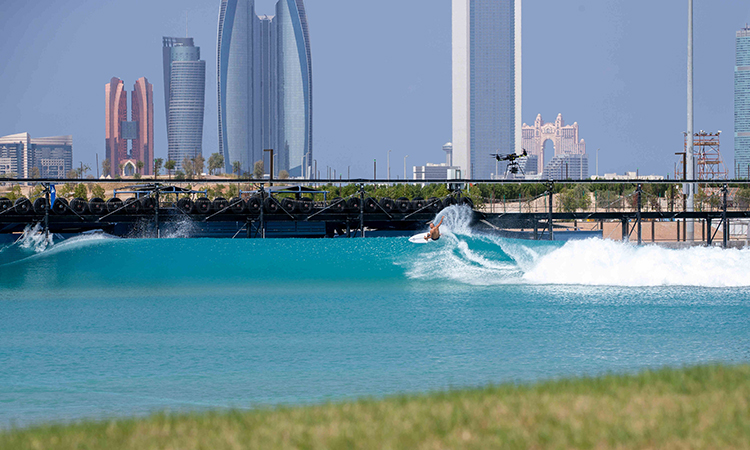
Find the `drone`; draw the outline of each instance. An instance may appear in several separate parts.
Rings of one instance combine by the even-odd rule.
[[[505,176],[507,177],[508,173],[514,174],[514,175],[519,173],[519,171],[524,175],[525,175],[524,171],[520,166],[518,161],[519,159],[529,157],[527,152],[524,148],[522,154],[513,153],[502,155],[504,154],[491,154],[489,155],[495,157],[497,161],[508,161]]]

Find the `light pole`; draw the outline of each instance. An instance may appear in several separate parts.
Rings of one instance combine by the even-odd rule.
[[[390,165],[390,154],[392,150],[388,150],[387,157],[387,179],[389,182],[391,178]]]
[[[596,159],[596,170],[597,180],[599,176],[599,148],[597,148]]]
[[[687,76],[688,80],[687,95],[687,123],[688,145],[686,150],[687,168],[686,178],[690,180],[694,179],[694,110],[693,57],[693,0],[688,0],[688,61],[688,70]],[[687,194],[687,202],[686,206],[687,212],[693,212],[694,208],[694,204],[695,184],[690,183],[684,186],[685,193]],[[686,225],[686,240],[690,242],[694,241],[694,224],[692,218]]]
[[[405,182],[407,180],[406,169],[406,160],[409,156],[410,155],[406,155],[404,158],[404,178]]]
[[[264,152],[270,152],[270,159],[269,157],[270,162],[269,181],[269,186],[272,186],[273,179],[274,159],[274,150],[272,149],[264,149]]]

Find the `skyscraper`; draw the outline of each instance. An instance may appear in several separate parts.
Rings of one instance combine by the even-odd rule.
[[[462,168],[462,178],[489,178],[495,170],[495,160],[489,154],[501,152],[507,153],[520,150],[521,134],[521,0],[452,0],[453,80],[453,164]]]
[[[120,164],[128,164],[135,168],[140,160],[143,164],[140,174],[149,175],[153,173],[153,87],[144,76],[137,80],[131,95],[131,121],[127,121],[127,93],[124,89],[123,81],[115,77],[105,87],[105,137],[106,157],[109,162],[109,176],[123,175],[120,171]],[[132,141],[132,147],[128,150],[128,140]]]
[[[200,60],[200,47],[195,47],[192,38],[163,37],[163,59],[165,104],[168,144],[168,159],[176,162],[178,171],[182,169],[182,161],[186,158],[191,159],[202,154],[202,148],[205,90],[205,61]]]
[[[737,32],[736,39],[735,95],[735,162],[737,169],[736,177],[750,178],[750,27],[746,25],[743,29]]]
[[[312,158],[312,80],[310,39],[303,0],[279,0],[276,6],[276,16],[256,16],[253,0],[221,0],[218,33],[218,95],[219,147],[224,157],[227,172],[232,172],[233,162],[239,162],[242,172],[252,172],[254,163],[265,159],[265,168],[270,167],[264,149],[275,149],[274,173],[285,169],[291,176],[308,176]]]

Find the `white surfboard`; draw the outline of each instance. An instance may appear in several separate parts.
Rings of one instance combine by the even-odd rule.
[[[431,241],[423,239],[427,234],[427,232],[424,232],[413,236],[409,238],[409,241],[416,244],[425,244]]]

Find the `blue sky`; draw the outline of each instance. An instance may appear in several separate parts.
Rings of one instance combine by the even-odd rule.
[[[589,152],[591,172],[595,171],[595,149],[600,148],[600,173],[639,169],[641,173],[672,174],[686,125],[686,77],[687,1],[608,0],[525,0],[523,14],[523,121],[531,124],[539,113],[550,122],[561,112],[567,123],[578,122]],[[217,150],[216,87],[216,34],[219,0],[78,0],[2,1],[0,23],[4,31],[0,51],[0,135],[29,131],[34,137],[73,134],[75,164],[82,160],[93,168],[96,152],[104,160],[104,86],[113,75],[124,80],[130,90],[136,79],[145,75],[154,86],[156,157],[166,157],[161,36],[185,36],[185,12],[189,18],[189,30],[207,63],[206,109],[203,153],[207,156]],[[312,40],[314,89],[314,152],[321,175],[329,165],[345,175],[349,166],[353,177],[372,175],[372,158],[378,158],[379,176],[385,176],[386,153],[390,150],[392,176],[403,176],[404,155],[409,165],[444,161],[441,145],[451,139],[451,0],[383,0],[376,2],[306,0]],[[722,131],[722,153],[731,171],[733,161],[733,85],[735,32],[750,21],[750,2],[737,0],[695,1],[696,130]],[[274,0],[257,0],[258,14],[273,14]]]

